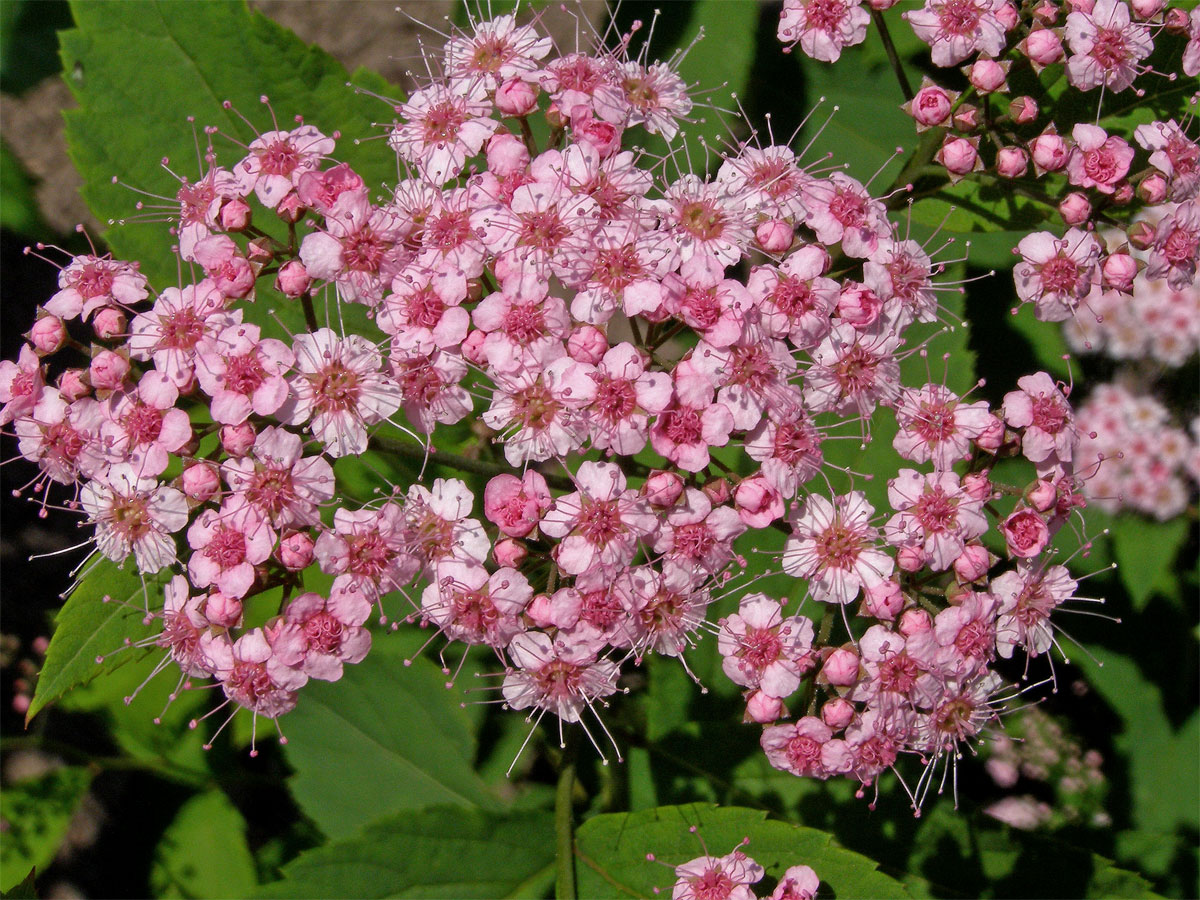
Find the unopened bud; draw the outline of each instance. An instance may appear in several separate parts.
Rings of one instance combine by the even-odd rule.
[[[1155,243],[1155,227],[1146,221],[1139,221],[1132,224],[1127,230],[1127,234],[1130,244],[1135,248],[1141,250],[1146,250]]]
[[[495,93],[495,105],[502,115],[512,117],[524,117],[535,111],[538,104],[538,91],[535,85],[518,78],[511,78],[499,86]]]
[[[642,494],[651,505],[660,508],[666,508],[674,505],[683,492],[684,482],[678,474],[669,472],[658,471],[651,474],[647,479],[642,489]]]
[[[220,490],[220,482],[216,467],[210,463],[201,461],[193,464],[184,469],[181,476],[181,487],[184,494],[191,499],[201,502],[205,502],[212,498]]]
[[[514,538],[505,538],[495,543],[493,553],[497,566],[516,568],[528,557],[528,549],[524,543]]]
[[[838,317],[858,330],[865,330],[878,320],[883,305],[882,301],[868,286],[852,281],[847,281],[840,294],[836,305]]]
[[[1065,223],[1072,226],[1082,224],[1090,218],[1092,211],[1092,205],[1086,196],[1080,192],[1071,192],[1059,203],[1058,210]]]
[[[794,239],[794,229],[788,222],[781,220],[769,220],[758,225],[755,232],[756,241],[763,250],[769,253],[783,253],[791,247]]]
[[[297,259],[293,259],[284,264],[280,269],[276,278],[275,286],[283,295],[291,299],[297,299],[306,293],[310,288],[312,281],[303,263]]]
[[[210,593],[204,603],[204,614],[210,623],[219,627],[235,628],[240,625],[243,613],[243,606],[240,599],[227,596],[219,592]]]
[[[864,595],[863,610],[870,616],[883,621],[891,621],[902,611],[905,601],[904,596],[899,585],[896,581],[889,579],[873,585],[864,586]]]
[[[1063,58],[1064,53],[1061,39],[1055,31],[1048,29],[1034,29],[1019,46],[1037,70],[1058,62]]]
[[[87,370],[76,368],[70,368],[63,371],[57,381],[57,386],[60,393],[67,402],[72,402],[91,393],[91,386]]]
[[[573,330],[567,340],[567,351],[571,358],[584,363],[595,365],[601,362],[609,347],[607,339],[602,331],[591,325],[582,325]]]
[[[306,532],[295,532],[281,539],[276,555],[281,565],[290,571],[299,571],[305,569],[312,563],[314,556],[314,542],[311,536]]]
[[[832,730],[838,731],[849,725],[855,714],[855,708],[852,703],[842,697],[834,697],[826,702],[821,708],[820,715],[823,722]]]
[[[846,648],[838,648],[833,651],[825,661],[821,671],[822,675],[827,682],[836,686],[851,686],[859,680],[859,657],[854,651]]]
[[[953,102],[957,95],[933,84],[928,84],[920,89],[909,103],[904,104],[904,108],[918,124],[919,130],[944,124],[948,121]]]
[[[981,167],[977,149],[973,139],[959,138],[948,135],[935,157],[947,170],[951,175],[953,181],[955,176],[960,177],[976,169]]]
[[[910,638],[930,631],[932,627],[932,620],[928,612],[923,609],[914,607],[904,611],[900,617],[898,629],[905,638]]]
[[[130,361],[124,356],[116,352],[108,350],[102,350],[92,359],[89,369],[90,380],[93,387],[99,391],[116,391],[121,389],[131,369]]]
[[[39,354],[46,355],[54,353],[61,348],[68,338],[67,330],[62,320],[57,316],[50,314],[45,314],[38,318],[34,323],[27,336],[34,348]]]
[[[252,211],[250,206],[243,200],[239,198],[233,198],[225,203],[221,208],[219,216],[220,224],[223,230],[231,232],[241,232],[250,226],[252,218]]]
[[[979,544],[967,544],[962,553],[954,560],[953,567],[956,575],[962,582],[969,583],[979,581],[985,577],[990,567],[990,555],[986,548]]]
[[[1052,172],[1061,170],[1065,166],[1069,153],[1069,148],[1065,139],[1056,133],[1047,131],[1033,139],[1029,145],[1031,156],[1038,169],[1043,172]]]
[[[1009,106],[1009,115],[1016,124],[1027,124],[1034,121],[1037,117],[1039,112],[1039,107],[1035,99],[1027,95],[1022,95],[1014,99]]]
[[[899,548],[897,552],[897,566],[903,571],[912,573],[918,571],[926,565],[927,555],[922,546],[907,546]]]
[[[1027,172],[1029,158],[1027,153],[1024,149],[1017,147],[1005,147],[998,152],[996,162],[996,172],[1002,177],[1011,179],[1021,177]]]
[[[1130,254],[1118,252],[1110,254],[1105,258],[1102,268],[1104,286],[1110,289],[1128,293],[1132,290],[1133,281],[1137,274],[1138,268],[1137,262]]]
[[[289,224],[294,224],[302,218],[308,208],[300,198],[294,189],[283,197],[276,208],[276,212],[280,219]]]
[[[223,449],[231,456],[238,458],[245,456],[253,446],[256,438],[255,428],[246,422],[236,425],[229,425],[223,426],[220,432],[220,438]]]
[[[769,696],[759,690],[751,693],[747,699],[746,720],[760,724],[769,724],[775,722],[787,713],[782,699]]]
[[[1001,90],[1006,89],[1006,77],[1009,64],[1002,64],[991,59],[981,58],[966,68],[969,80],[979,93],[986,94]]]
[[[96,336],[102,340],[115,340],[125,335],[127,320],[123,311],[112,307],[107,307],[98,311],[92,321],[92,326]]]
[[[1167,179],[1162,174],[1152,173],[1145,178],[1139,183],[1137,191],[1139,198],[1149,205],[1156,205],[1161,203],[1166,199],[1168,187]]]

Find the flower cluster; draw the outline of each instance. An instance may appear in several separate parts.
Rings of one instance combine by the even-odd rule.
[[[711,856],[706,850],[705,854],[674,867],[677,879],[672,888],[672,900],[754,900],[757,896],[751,886],[764,878],[765,868],[740,849],[750,842],[745,837],[736,849],[721,857]],[[796,865],[786,869],[768,900],[814,900],[821,882],[814,870],[806,865]],[[650,862],[659,862],[653,854],[646,854]],[[689,831],[696,834],[697,829],[693,826]]]
[[[446,641],[488,647],[503,664],[499,690],[507,707],[582,725],[603,755],[584,717],[621,690],[621,670],[653,654],[680,659],[707,630],[716,630],[725,673],[741,688],[771,764],[801,776],[844,775],[870,785],[906,751],[929,761],[952,759],[996,717],[1009,689],[992,666],[997,657],[1044,655],[1055,641],[1050,615],[1077,587],[1047,545],[1081,505],[1079,431],[1066,389],[1044,372],[1024,377],[996,409],[928,378],[901,380],[901,361],[921,353],[943,311],[945,261],[893,225],[885,200],[842,171],[810,171],[789,147],[750,140],[729,148],[714,175],[678,171],[630,148],[644,131],[670,140],[693,109],[685,84],[672,67],[601,46],[557,56],[533,27],[504,15],[451,37],[425,84],[396,106],[386,137],[404,175],[382,201],[336,153],[336,139],[305,123],[260,134],[228,168],[209,145],[198,181],[182,179],[170,213],[180,257],[204,277],[154,291],[135,265],[94,254],[71,258],[17,361],[0,364],[0,422],[16,431],[22,456],[38,465],[37,492],[63,485],[94,527],[99,553],[166,581],[163,603],[145,607],[184,681],[215,678],[230,704],[274,720],[291,709],[308,679],[336,680],[370,651],[372,610],[431,628]],[[895,451],[910,464],[886,480],[888,511],[879,514],[863,489],[834,490],[822,446],[827,437],[864,435],[874,414],[896,418]],[[414,455],[490,477],[475,488],[456,477],[388,487],[356,509],[338,488],[335,468],[370,450]],[[770,528],[788,535],[768,570],[795,577],[801,610],[760,592],[744,596],[735,613],[709,625],[706,612],[723,593],[744,591],[745,552]],[[435,441],[472,414],[478,418],[461,460]],[[1036,476],[1025,486],[993,479],[994,461],[1019,457]],[[1086,235],[1028,278],[1100,262],[1072,262]],[[277,329],[272,304],[305,324],[295,335]],[[1188,268],[1176,254],[1164,273],[1170,283]],[[1186,231],[1195,204],[1171,214]],[[798,874],[791,897],[812,893]]]

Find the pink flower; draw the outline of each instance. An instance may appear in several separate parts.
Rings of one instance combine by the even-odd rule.
[[[1000,529],[1005,538],[1009,555],[1027,560],[1041,553],[1050,539],[1049,530],[1041,514],[1032,509],[1018,509],[1000,524]]]
[[[0,403],[4,404],[0,412],[0,425],[5,425],[17,418],[30,415],[39,399],[45,380],[40,358],[33,347],[23,343],[16,363],[9,360],[0,361]]]
[[[1104,194],[1112,194],[1116,185],[1128,172],[1135,153],[1126,141],[1116,136],[1108,136],[1104,129],[1086,124],[1076,124],[1072,132],[1077,145],[1072,150],[1067,163],[1067,174],[1071,183],[1084,188],[1093,187]]]
[[[1148,265],[1145,274],[1148,279],[1166,278],[1168,284],[1173,290],[1184,291],[1195,282],[1197,266],[1200,261],[1200,202],[1192,200],[1181,204],[1170,214],[1163,217],[1156,228]]]
[[[1047,373],[1041,372],[1018,379],[1020,390],[1005,394],[1002,417],[1010,427],[1024,429],[1022,437],[1022,454],[1034,463],[1050,465],[1054,462],[1070,462],[1079,439],[1070,403]]]
[[[1090,12],[1076,11],[1068,15],[1065,33],[1072,55],[1067,61],[1068,81],[1079,90],[1089,90],[1104,84],[1109,91],[1120,92],[1130,87],[1140,72],[1137,63],[1153,50],[1153,41],[1148,26],[1131,22],[1129,8],[1122,0],[1097,0]]]
[[[814,870],[806,865],[790,866],[779,881],[769,900],[813,900],[818,892],[820,882]]]
[[[686,84],[668,64],[656,63],[647,67],[632,60],[612,66],[604,82],[595,89],[592,99],[592,106],[597,116],[607,121],[627,128],[641,123],[650,134],[660,134],[667,140],[671,140],[678,131],[676,120],[687,116],[694,105],[687,93]]]
[[[928,384],[920,389],[906,388],[902,390],[896,410],[896,414],[900,429],[893,441],[893,447],[902,457],[921,463],[932,461],[937,470],[948,470],[957,462],[968,457],[971,451],[971,442],[982,435],[990,423],[987,401],[964,403],[944,385]]]
[[[954,65],[979,52],[995,58],[1001,54],[1005,43],[1005,28],[997,16],[1004,0],[926,0],[924,9],[906,12],[902,15],[910,24],[919,39],[930,45],[934,64],[944,67]]]
[[[1017,292],[1022,301],[1034,303],[1037,317],[1044,321],[1059,321],[1070,318],[1079,303],[1090,291],[1097,272],[1100,248],[1095,236],[1072,227],[1061,239],[1047,232],[1038,232],[1025,236],[1016,247],[1022,258],[1014,270]]]
[[[225,311],[223,296],[212,281],[206,279],[198,284],[163,290],[151,310],[134,317],[128,346],[131,357],[138,360],[153,360],[155,368],[167,375],[180,389],[189,389],[193,382],[198,350],[205,345],[211,345],[224,329],[241,321],[242,310]]]
[[[765,727],[760,742],[769,763],[777,769],[806,777],[828,778],[830,773],[822,762],[822,748],[832,739],[832,730],[818,718],[806,715],[792,724]]]
[[[1004,658],[1011,658],[1014,648],[1020,646],[1031,657],[1045,653],[1053,643],[1053,634],[1049,619],[1053,610],[1074,595],[1078,585],[1063,566],[1036,566],[1021,560],[1015,570],[1005,572],[992,581],[990,589],[999,602],[998,617],[996,623],[997,652]]]
[[[683,262],[697,255],[709,255],[719,263],[718,280],[724,266],[736,264],[753,235],[754,217],[742,197],[729,195],[721,182],[707,183],[689,172],[666,188],[663,199],[655,202],[663,218],[663,224],[678,244]]]
[[[714,402],[715,390],[708,378],[702,375],[679,374],[677,369],[675,381],[676,397],[670,408],[660,414],[650,429],[650,442],[655,451],[685,471],[698,472],[706,468],[710,460],[709,448],[725,445],[734,426],[732,414],[724,404]]]
[[[257,628],[244,634],[233,643],[225,632],[207,631],[201,640],[201,652],[209,663],[226,696],[236,704],[268,718],[276,718],[295,708],[296,693],[308,680],[308,676],[300,669],[285,662],[280,654],[271,646],[263,629]]]
[[[823,461],[820,445],[825,436],[815,428],[806,412],[798,411],[793,420],[777,423],[766,419],[748,435],[745,443],[747,454],[761,463],[761,473],[780,493],[786,500],[795,495],[800,485],[805,484],[817,474]]]
[[[227,460],[221,465],[222,473],[229,486],[278,528],[320,525],[318,506],[333,498],[335,487],[333,469],[322,456],[303,457],[302,438],[282,428],[268,427],[257,434],[252,452],[238,459]]]
[[[726,856],[718,858],[703,856],[676,867],[675,872],[677,879],[672,891],[672,900],[754,900],[755,895],[748,885],[758,882],[764,875],[764,868],[740,851],[736,850]]]
[[[781,604],[761,593],[753,593],[742,599],[737,613],[721,620],[721,628],[718,634],[718,647],[721,654],[723,671],[736,684],[761,691],[768,696],[783,699],[798,690],[812,644],[814,633],[812,622],[805,617],[793,616],[784,619],[781,613]]]
[[[333,281],[342,299],[374,307],[380,302],[396,268],[396,246],[402,236],[403,224],[392,209],[374,207],[370,203],[365,190],[343,192],[326,214],[325,230],[310,232],[302,241],[298,255],[311,279]]]
[[[372,645],[370,632],[354,623],[343,621],[329,608],[327,600],[319,594],[308,592],[294,597],[288,604],[283,626],[297,629],[303,641],[303,661],[298,665],[306,676],[326,681],[336,681],[341,678],[344,664],[352,664],[362,661]]]
[[[452,86],[435,84],[425,89],[413,92],[400,108],[400,113],[406,121],[394,127],[387,141],[400,157],[415,165],[425,179],[440,187],[460,173],[468,158],[478,153],[500,123],[490,118],[491,106],[487,99],[487,87],[481,79]]]
[[[777,31],[778,38],[790,48],[798,43],[805,54],[820,61],[835,62],[840,56],[843,47],[855,45],[864,42],[871,15],[861,6],[862,0],[785,0]]]
[[[160,371],[150,371],[143,376],[135,392],[115,394],[104,404],[108,420],[101,427],[101,437],[105,444],[105,453],[114,461],[131,461],[140,476],[157,476],[167,468],[170,454],[178,451],[192,439],[192,428],[186,411],[174,408],[179,392],[174,383]]]
[[[242,598],[248,593],[256,578],[255,567],[268,559],[274,547],[276,534],[261,514],[237,494],[224,502],[219,512],[211,509],[204,510],[188,529],[187,538],[192,551],[188,564],[188,574],[194,586],[201,588],[214,584],[220,592],[234,598]]]
[[[46,311],[63,319],[71,319],[82,315],[85,320],[99,309],[111,307],[129,307],[148,297],[148,282],[134,264],[88,255],[73,257],[71,262],[61,270],[58,279],[59,289],[44,306]]]
[[[607,350],[592,376],[596,383],[595,395],[587,411],[593,445],[600,449],[607,449],[624,456],[633,456],[643,449],[647,440],[648,414],[661,414],[670,404],[673,392],[670,376],[662,372],[647,372],[644,356],[632,344],[622,343]]]
[[[629,565],[636,553],[638,540],[651,534],[657,526],[656,518],[646,502],[632,489],[627,489],[625,475],[616,464],[583,461],[574,476],[579,491],[556,499],[541,521],[540,528],[546,536],[562,539],[552,552],[562,572],[575,575],[598,568],[614,573]]]
[[[534,594],[524,575],[512,568],[500,568],[490,576],[482,565],[449,560],[438,564],[429,584],[422,594],[421,604],[423,616],[437,625],[447,638],[470,644],[487,644],[500,650],[525,629],[520,617]]]
[[[484,495],[484,510],[486,518],[495,524],[506,535],[516,538],[526,537],[537,527],[542,515],[553,503],[545,478],[535,470],[527,469],[521,478],[506,474],[495,475],[487,484]]]
[[[819,245],[804,245],[788,256],[780,266],[757,266],[752,270],[747,286],[751,299],[757,303],[760,326],[767,335],[778,338],[787,338],[799,349],[812,349],[831,329],[830,315],[838,299],[839,289],[837,282],[822,276],[829,264],[828,253]]]
[[[225,327],[215,340],[204,345],[196,365],[196,376],[203,390],[213,398],[211,406],[213,418],[223,425],[239,425],[253,413],[263,416],[274,414],[288,398],[289,390],[284,375],[294,361],[293,353],[279,340],[261,338],[259,326],[251,324],[239,324]]]
[[[875,585],[887,579],[895,567],[891,557],[875,547],[880,533],[869,522],[874,510],[860,491],[835,497],[833,503],[820,495],[810,495],[793,521],[793,533],[785,545],[781,564],[785,573],[809,580],[809,592],[819,601],[845,604],[854,600],[862,587]]]
[[[901,341],[892,331],[860,332],[848,324],[838,324],[812,353],[813,362],[806,375],[804,390],[805,404],[814,412],[835,411],[842,415],[856,414],[867,418],[878,404],[893,405],[898,397],[900,388],[899,365],[893,354]]]
[[[982,510],[983,502],[972,498],[961,489],[958,476],[951,471],[925,476],[911,469],[901,469],[896,478],[889,481],[889,503],[899,513],[889,520],[885,529],[889,542],[896,546],[921,546],[929,566],[935,571],[944,571],[963,552],[966,541],[980,536],[987,530],[988,524]]]
[[[477,24],[472,34],[452,37],[445,46],[445,70],[449,78],[468,86],[480,84],[489,91],[494,91],[502,81],[515,78],[534,79],[539,75],[538,62],[550,52],[552,44],[551,38],[539,36],[533,25],[517,25],[513,15],[503,15]]]
[[[714,506],[705,492],[688,487],[681,502],[677,503],[668,511],[653,545],[655,552],[663,554],[664,559],[709,574],[715,574],[724,569],[733,558],[733,542],[747,527],[735,510],[723,505]]]
[[[572,646],[561,640],[554,640],[540,632],[525,632],[515,636],[506,650],[516,668],[505,676],[501,692],[512,709],[535,709],[556,714],[563,722],[579,722],[584,708],[591,708],[594,702],[616,692],[617,666],[607,659],[597,659],[595,649],[584,644]]]
[[[388,502],[377,510],[367,509],[355,511],[339,509],[334,512],[334,530],[321,532],[313,551],[322,571],[336,576],[331,588],[328,609],[342,622],[353,625],[362,625],[370,614],[371,606],[383,594],[400,588],[414,576],[420,564],[411,551],[412,535],[406,527],[404,512],[397,504]]]
[[[269,209],[275,210],[280,202],[296,185],[303,174],[317,169],[322,158],[332,153],[336,142],[310,125],[301,125],[289,132],[273,131],[262,134],[248,146],[249,154],[233,169],[243,195],[253,190],[261,203]]]
[[[890,237],[891,229],[883,203],[871,197],[866,187],[856,180],[840,172],[834,172],[826,178],[812,182],[805,187],[805,204],[808,210],[806,222],[816,233],[819,243],[830,246],[840,241],[845,255],[865,259],[875,252],[880,239]]]
[[[86,484],[80,494],[80,502],[96,528],[95,540],[100,553],[116,562],[122,562],[133,552],[140,573],[155,573],[176,561],[175,540],[168,536],[187,525],[188,508],[186,499],[179,491],[158,483],[155,478],[142,476],[129,464],[120,464],[112,467],[105,479],[93,479]]]
[[[496,388],[491,406],[480,417],[490,428],[505,434],[505,457],[511,465],[518,466],[527,461],[539,461],[566,454],[582,445],[586,437],[586,425],[581,412],[594,397],[596,385],[591,376],[591,367],[563,356],[542,367],[530,367],[510,375],[496,375]]]

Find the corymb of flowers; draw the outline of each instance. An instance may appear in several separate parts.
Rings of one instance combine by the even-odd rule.
[[[369,147],[396,160],[395,184],[370,184],[337,156],[341,137],[271,104],[238,111],[259,135],[245,146],[211,128],[200,132],[200,168],[169,199],[143,199],[143,217],[157,208],[180,265],[178,284],[149,284],[136,261],[34,248],[62,269],[16,361],[0,362],[0,420],[38,471],[22,489],[35,502],[85,517],[95,547],[79,578],[119,565],[143,578],[125,645],[155,650],[181,691],[215,685],[211,714],[269,719],[283,733],[310,680],[336,681],[399,628],[422,626],[452,685],[468,652],[491,657],[490,676],[472,687],[559,741],[575,728],[605,761],[622,759],[625,694],[638,689],[648,657],[670,657],[699,683],[688,657],[710,644],[744,699],[744,728],[758,728],[769,765],[802,778],[853,780],[863,794],[898,784],[900,804],[918,808],[1012,705],[1030,703],[1064,651],[1059,609],[1090,605],[1054,539],[1062,531],[1087,553],[1090,484],[1109,505],[1138,476],[1121,454],[1150,419],[1172,442],[1175,465],[1158,482],[1180,509],[1194,489],[1196,444],[1126,388],[1112,388],[1077,415],[1070,384],[1036,370],[1003,387],[997,404],[949,386],[968,248],[909,223],[916,177],[945,184],[983,176],[1052,209],[1060,229],[1026,234],[1015,246],[1014,295],[1046,322],[1064,322],[1078,350],[1146,344],[1175,364],[1196,352],[1200,158],[1192,112],[1121,129],[1089,121],[1151,79],[1188,79],[1200,70],[1200,17],[1156,0],[1076,0],[1072,3],[936,0],[886,13],[890,0],[785,0],[777,34],[787,46],[829,63],[873,28],[912,28],[945,78],[906,88],[923,155],[899,183],[879,188],[744,122],[707,160],[678,149],[714,97],[647,53],[641,23],[558,48],[531,14],[503,15],[450,32],[407,97],[380,104],[387,131]],[[739,850],[678,866],[675,897],[747,896],[763,869]],[[1187,36],[1177,72],[1153,72],[1146,60],[1162,33]],[[344,487],[343,466],[361,457],[379,470],[366,492]],[[800,865],[774,896],[812,897],[818,876]],[[1033,97],[1038,72],[1065,63],[1065,82]],[[1086,106],[1089,120],[1064,127],[1058,108]],[[1133,302],[1158,314],[1114,325]],[[873,441],[896,453],[859,455]]]

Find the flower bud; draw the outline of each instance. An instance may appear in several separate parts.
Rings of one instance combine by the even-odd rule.
[[[292,190],[282,198],[276,209],[278,217],[285,222],[293,224],[299,221],[307,211],[308,207],[299,197],[296,191]]]
[[[840,294],[837,303],[837,311],[840,318],[858,330],[869,328],[878,318],[884,304],[870,288],[857,282],[847,281]]]
[[[487,333],[481,330],[475,329],[470,332],[460,346],[460,351],[466,360],[478,366],[486,366],[487,362],[483,347],[485,341],[487,337]]]
[[[1145,221],[1139,221],[1130,225],[1126,232],[1129,239],[1130,244],[1137,249],[1141,250],[1145,250],[1154,244],[1156,232],[1154,226]]]
[[[238,458],[245,456],[253,446],[256,436],[253,426],[247,422],[237,425],[229,425],[223,426],[220,432],[220,438],[223,449],[231,456]]]
[[[1164,176],[1156,172],[1151,174],[1142,180],[1138,186],[1137,191],[1138,197],[1150,205],[1156,205],[1163,202],[1167,197],[1168,182]]]
[[[193,464],[184,469],[181,476],[181,487],[184,494],[191,499],[201,502],[206,502],[218,493],[220,486],[220,482],[216,466],[210,463],[201,461]]]
[[[956,576],[962,581],[968,583],[979,581],[986,576],[991,563],[990,555],[986,548],[979,544],[967,544],[962,552],[954,561],[953,566]]]
[[[250,226],[252,218],[252,209],[242,198],[234,198],[227,201],[220,209],[219,218],[220,225],[223,230],[230,232],[241,232]]]
[[[1114,187],[1111,196],[1112,204],[1120,206],[1128,205],[1134,199],[1134,188],[1128,180],[1120,180]]]
[[[949,92],[936,85],[930,83],[920,89],[910,102],[903,107],[917,122],[920,130],[945,124],[949,118],[952,105],[958,94]]]
[[[897,565],[903,572],[915,572],[924,567],[927,561],[927,556],[922,546],[907,546],[899,548],[897,552]]]
[[[601,158],[606,158],[620,149],[623,129],[617,125],[595,118],[589,108],[581,104],[572,110],[572,132],[576,139],[592,146]]]
[[[1038,479],[1025,490],[1024,495],[1027,502],[1035,509],[1040,512],[1047,512],[1055,506],[1057,499],[1057,490],[1053,483],[1046,479]]]
[[[970,133],[976,130],[979,124],[979,111],[977,107],[971,104],[963,104],[954,112],[952,120],[953,126],[956,130],[962,133]]]
[[[1059,4],[1053,0],[1043,0],[1034,9],[1034,16],[1037,21],[1047,25],[1053,25],[1058,19],[1060,12]]]
[[[63,322],[59,317],[52,314],[45,314],[38,318],[31,328],[27,336],[30,342],[39,354],[46,355],[54,353],[61,348],[68,338],[67,330]]]
[[[1012,2],[1007,2],[1002,4],[993,11],[997,19],[1006,31],[1010,31],[1017,27],[1020,22],[1019,12]]]
[[[306,532],[301,531],[290,534],[281,539],[276,555],[280,564],[290,571],[299,571],[308,567],[314,559],[314,542],[311,536]]]
[[[869,615],[882,621],[890,621],[900,614],[906,601],[898,583],[890,578],[874,585],[864,586],[864,595],[863,610]]]
[[[976,146],[972,139],[954,137],[948,135],[935,157],[947,170],[954,181],[981,166]]]
[[[1138,268],[1137,262],[1129,253],[1118,252],[1110,254],[1105,258],[1102,268],[1104,287],[1127,293],[1131,292],[1133,281],[1137,274]]]
[[[129,360],[124,356],[116,352],[108,350],[102,350],[92,359],[89,369],[90,382],[97,391],[116,391],[122,387],[130,371],[131,367]]]
[[[248,241],[246,252],[246,258],[251,261],[264,263],[268,263],[274,259],[274,252],[265,239]]]
[[[1092,206],[1086,195],[1080,192],[1072,192],[1062,199],[1058,207],[1059,213],[1066,224],[1074,226],[1082,224],[1088,220],[1092,212]]]
[[[759,245],[766,253],[783,253],[791,247],[794,239],[794,228],[784,220],[769,220],[757,225],[755,236]]]
[[[855,714],[855,708],[852,703],[841,697],[834,697],[821,706],[820,716],[823,722],[832,730],[838,731],[849,725]]]
[[[766,528],[774,521],[782,518],[785,513],[785,505],[781,493],[760,474],[743,480],[734,491],[734,501],[740,520],[751,528]]]
[[[518,78],[511,78],[499,86],[495,93],[495,105],[502,115],[512,117],[524,117],[537,110],[538,98],[538,91],[535,85]]]
[[[907,639],[932,630],[932,620],[928,612],[923,609],[915,607],[904,611],[900,617],[898,628],[899,632]]]
[[[1037,118],[1039,111],[1039,107],[1035,99],[1027,95],[1022,95],[1014,99],[1009,106],[1009,115],[1016,124],[1028,124]]]
[[[571,358],[577,361],[594,365],[600,363],[609,348],[607,339],[602,331],[591,325],[580,325],[569,335],[567,343],[567,351]]]
[[[715,478],[703,485],[701,489],[710,500],[715,507],[728,502],[731,496],[731,492],[729,482],[724,478]]]
[[[821,672],[827,682],[836,686],[851,686],[859,680],[859,657],[854,651],[846,648],[838,648],[833,651],[825,661]]]
[[[1005,147],[998,152],[996,162],[996,172],[1003,178],[1017,178],[1022,176],[1027,172],[1029,156],[1024,149],[1017,147]]]
[[[745,716],[746,721],[762,724],[769,724],[777,721],[787,712],[781,699],[766,695],[760,689],[751,693],[747,698],[747,706]]]
[[[973,500],[986,502],[992,498],[993,488],[987,470],[981,472],[969,473],[962,477],[961,486],[964,492]]]
[[[1064,54],[1061,38],[1056,32],[1047,28],[1033,30],[1019,46],[1037,70],[1061,61]]]
[[[1010,556],[1026,559],[1037,556],[1044,549],[1050,538],[1049,530],[1041,515],[1035,509],[1025,508],[1016,511],[1000,524],[1000,529],[1005,538]]]
[[[1131,6],[1136,16],[1143,19],[1150,19],[1158,15],[1166,5],[1166,0],[1131,0]]]
[[[522,542],[512,538],[505,538],[496,542],[493,549],[493,553],[496,563],[502,567],[518,568],[528,555],[528,549]]]
[[[1029,145],[1031,156],[1039,172],[1052,172],[1061,170],[1066,164],[1069,153],[1069,148],[1065,139],[1051,131],[1047,131],[1034,138]]]
[[[1000,90],[1006,89],[1006,77],[1008,65],[999,63],[991,59],[981,58],[965,69],[971,84],[982,94],[986,94]]]
[[[72,402],[91,393],[91,387],[87,371],[79,368],[70,368],[63,371],[57,381],[58,390],[65,400]]]
[[[677,473],[659,471],[651,474],[643,485],[641,493],[652,506],[663,508],[673,506],[683,492],[684,482]]]
[[[1187,34],[1190,26],[1190,19],[1187,11],[1179,7],[1173,7],[1168,9],[1164,18],[1164,24],[1167,30],[1174,33]]]
[[[306,268],[300,260],[296,259],[287,262],[279,270],[274,286],[285,296],[291,299],[297,299],[308,291],[312,280],[308,273]]]
[[[210,623],[218,627],[235,628],[239,626],[242,620],[243,608],[241,600],[215,591],[207,596],[204,605],[204,614]]]
[[[558,130],[563,129],[567,123],[568,118],[557,105],[556,103],[551,103],[546,112],[545,117],[547,123],[551,129]]]
[[[992,416],[987,427],[979,437],[975,439],[976,446],[986,451],[994,453],[1003,445],[1005,436],[1005,425],[998,417]]]
[[[125,335],[127,321],[124,312],[115,308],[107,307],[98,311],[92,321],[92,326],[96,336],[102,340],[113,340]]]
[[[1079,12],[1090,15],[1094,8],[1095,0],[1067,0],[1067,4],[1073,12]]]

